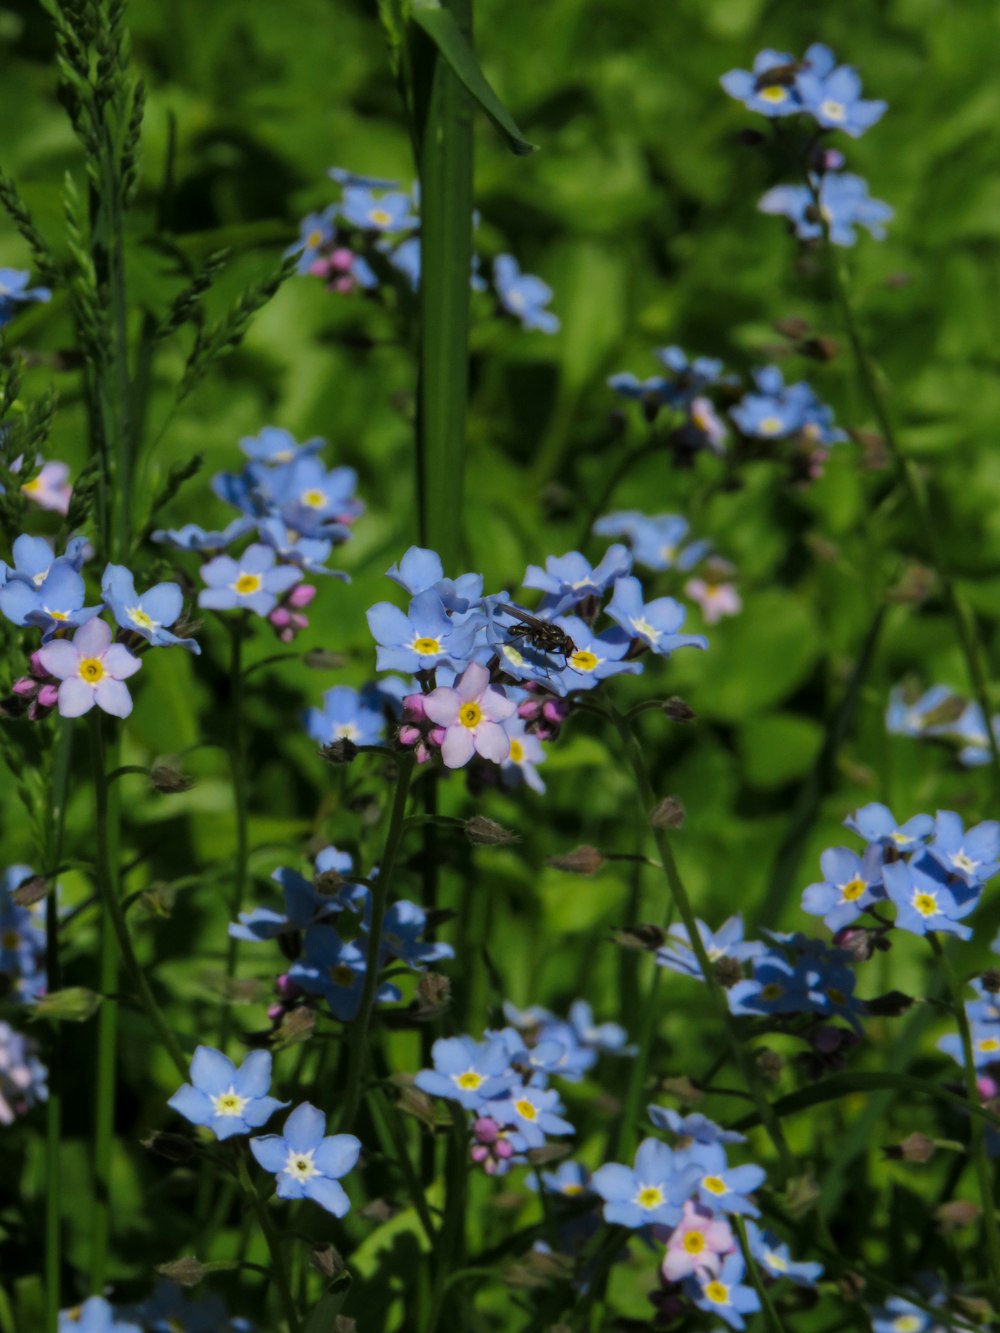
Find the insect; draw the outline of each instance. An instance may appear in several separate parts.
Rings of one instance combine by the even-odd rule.
[[[521,623],[508,628],[510,639],[522,639],[543,652],[559,654],[567,658],[571,657],[577,650],[574,642],[570,636],[556,624],[536,617],[510,604],[499,603],[497,609],[512,616]]]

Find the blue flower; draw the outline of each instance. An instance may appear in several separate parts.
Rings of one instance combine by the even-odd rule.
[[[940,735],[957,734],[957,725],[963,709],[962,702],[949,687],[941,685],[932,686],[916,699],[912,699],[905,686],[899,684],[890,691],[886,715],[886,728],[889,733],[913,737],[928,735]]]
[[[811,1009],[809,977],[803,969],[793,966],[777,955],[769,953],[753,961],[753,978],[739,981],[726,992],[730,1010],[734,1015],[785,1014],[807,1012]]]
[[[806,419],[806,407],[812,405],[814,395],[805,382],[786,387],[781,371],[776,367],[770,366],[754,371],[753,376],[756,391],[748,393],[730,410],[730,414],[743,434],[751,438],[774,439],[786,438],[801,429]]]
[[[306,718],[306,728],[309,735],[321,745],[327,745],[338,739],[348,739],[359,745],[373,745],[383,738],[385,730],[384,704],[374,686],[366,686],[360,691],[348,686],[336,686],[324,692],[322,708],[310,708]]]
[[[930,839],[934,829],[934,822],[930,815],[918,814],[900,826],[891,811],[882,803],[870,803],[855,812],[843,821],[845,826],[869,842],[877,842],[900,853],[911,852]]]
[[[594,1173],[591,1183],[593,1189],[605,1202],[603,1212],[605,1221],[634,1229],[652,1224],[675,1226],[680,1222],[684,1204],[701,1173],[697,1167],[679,1162],[672,1150],[656,1139],[646,1138],[636,1152],[633,1169],[618,1163],[605,1164]]]
[[[7,1126],[16,1118],[47,1098],[47,1070],[38,1057],[38,1046],[34,1041],[0,1020],[0,1125]]]
[[[299,254],[296,272],[301,275],[309,272],[311,266],[323,250],[335,237],[337,208],[334,204],[321,211],[308,214],[301,220],[299,239],[284,251],[286,255]]]
[[[742,1284],[745,1273],[745,1261],[741,1253],[732,1253],[724,1260],[718,1273],[714,1274],[707,1270],[699,1270],[684,1280],[683,1290],[697,1307],[722,1319],[732,1328],[742,1330],[745,1326],[744,1315],[760,1311],[760,1299],[752,1287]]]
[[[310,1199],[338,1218],[349,1212],[350,1202],[339,1180],[356,1166],[361,1150],[360,1140],[351,1134],[325,1135],[326,1117],[307,1101],[296,1108],[286,1119],[282,1134],[250,1138],[250,1149],[258,1163],[266,1170],[275,1174],[277,1182],[276,1193],[282,1199]]]
[[[840,246],[852,246],[857,240],[856,227],[864,227],[877,241],[885,237],[885,225],[894,215],[894,210],[884,202],[870,197],[868,184],[862,177],[849,173],[832,172],[814,181],[815,191],[804,185],[779,185],[766,192],[759,201],[758,208],[763,213],[785,217],[793,224],[796,236],[804,240],[819,239],[824,233],[823,221],[828,229],[831,243]]]
[[[275,1111],[290,1104],[267,1095],[271,1077],[271,1054],[263,1050],[250,1051],[239,1070],[222,1052],[199,1044],[192,1059],[190,1070],[191,1082],[183,1085],[168,1101],[168,1105],[195,1125],[209,1127],[220,1141],[262,1127]]]
[[[569,1010],[569,1021],[580,1043],[593,1051],[626,1055],[634,1054],[635,1048],[627,1046],[628,1035],[625,1028],[614,1022],[595,1023],[592,1008],[587,1001],[580,999],[572,1003]]]
[[[330,532],[335,531],[339,539],[346,539],[350,531],[342,525],[325,528],[326,537],[303,537],[294,530],[289,528],[281,517],[273,516],[259,520],[258,529],[259,540],[274,551],[280,562],[294,566],[306,573],[325,577],[332,576],[349,583],[350,579],[346,573],[328,568],[325,563],[329,558],[333,548]]]
[[[56,557],[51,545],[43,538],[23,534],[14,540],[12,551],[14,562],[13,568],[0,560],[0,586],[12,581],[22,581],[38,589],[43,585],[53,567],[61,564],[68,565],[77,572],[81,569],[88,551],[87,539],[75,538],[67,544],[66,551],[62,557]]]
[[[672,396],[672,387],[670,381],[660,375],[642,380],[630,372],[620,372],[608,378],[607,384],[613,391],[623,397],[641,402],[648,411],[652,411],[671,402]]]
[[[988,1023],[972,1023],[970,1032],[973,1051],[974,1068],[979,1069],[1000,1062],[1000,1026],[995,1022]],[[965,1065],[964,1049],[961,1037],[957,1034],[949,1034],[938,1040],[937,1048],[952,1058],[961,1066]]]
[[[157,1284],[151,1296],[132,1312],[150,1333],[233,1333],[250,1328],[249,1324],[240,1319],[230,1319],[221,1300],[213,1294],[197,1299],[187,1299],[181,1288],[170,1282],[165,1281]]]
[[[357,1016],[360,1006],[367,964],[366,952],[356,942],[344,943],[333,927],[321,924],[310,927],[305,931],[303,954],[289,969],[288,975],[300,988],[310,994],[323,994],[333,1016],[342,1022],[350,1022]],[[387,982],[379,985],[375,996],[379,1003],[400,1000],[401,992],[393,985]]]
[[[391,190],[397,188],[399,183],[397,180],[355,174],[343,168],[334,166],[327,170],[327,175],[343,187],[355,186],[367,189],[382,189]]]
[[[59,1312],[59,1333],[143,1333],[139,1324],[117,1319],[111,1306],[102,1296],[92,1296],[81,1306]]]
[[[48,641],[58,630],[79,627],[100,614],[102,606],[85,607],[86,591],[83,578],[70,561],[62,558],[53,561],[31,581],[20,576],[20,572],[8,575],[7,581],[0,589],[0,611],[14,624],[21,627],[29,625],[43,630],[43,641]]]
[[[700,1113],[694,1113],[684,1116],[669,1108],[651,1105],[646,1108],[651,1121],[657,1128],[670,1131],[682,1139],[689,1139],[696,1143],[708,1145],[745,1142],[745,1136],[735,1131],[729,1131],[719,1126]]]
[[[500,1125],[514,1128],[523,1139],[528,1148],[543,1146],[546,1135],[566,1135],[576,1133],[573,1126],[560,1115],[564,1108],[556,1091],[528,1084],[511,1090],[503,1099],[491,1099],[487,1113]]]
[[[230,937],[256,942],[270,939],[305,929],[356,904],[359,891],[366,895],[365,887],[348,882],[341,884],[340,879],[349,875],[353,868],[353,860],[349,854],[340,852],[334,847],[327,847],[317,856],[315,864],[315,880],[312,884],[296,871],[282,866],[273,872],[272,878],[283,887],[284,913],[268,907],[258,907],[248,912],[240,912],[239,923],[230,923],[229,930]],[[327,891],[320,887],[324,876],[333,871],[336,886]]]
[[[769,1232],[763,1231],[752,1220],[745,1223],[749,1249],[754,1259],[770,1277],[777,1279],[784,1277],[796,1285],[808,1288],[814,1287],[824,1272],[823,1267],[820,1263],[791,1260],[788,1244],[780,1241]]]
[[[241,438],[239,442],[240,449],[253,461],[270,465],[277,465],[289,463],[301,456],[309,456],[320,452],[326,443],[322,437],[315,437],[300,444],[290,432],[282,428],[267,425],[255,436]]]
[[[560,328],[560,321],[554,314],[545,308],[553,296],[552,289],[537,276],[522,273],[515,258],[507,253],[495,258],[493,269],[493,279],[499,300],[504,310],[519,320],[524,328],[554,334]]]
[[[619,674],[639,674],[644,670],[641,662],[623,660],[631,645],[629,637],[616,627],[598,634],[583,620],[574,616],[560,616],[554,621],[573,641],[575,649],[568,657],[562,670],[549,683],[551,689],[560,694],[575,690],[590,689],[609,677]]]
[[[695,1182],[698,1203],[717,1213],[756,1217],[760,1212],[748,1196],[763,1183],[766,1173],[761,1167],[751,1164],[728,1168],[724,1147],[717,1141],[713,1143],[696,1143],[693,1147],[684,1150],[684,1160],[697,1166],[700,1172]]]
[[[194,639],[177,637],[164,627],[172,625],[178,620],[182,612],[183,596],[180,586],[173,582],[157,584],[140,597],[136,592],[133,574],[124,566],[108,564],[102,577],[102,595],[120,627],[138,634],[154,646],[180,646],[200,655],[201,647]]]
[[[455,957],[453,946],[443,942],[424,942],[420,938],[427,927],[427,915],[423,908],[408,900],[400,900],[391,905],[385,915],[380,943],[383,963],[396,959],[415,970],[423,970],[428,964]]]
[[[714,935],[703,921],[696,922],[699,935],[710,963],[714,964],[725,958],[741,962],[762,956],[766,948],[761,942],[744,941],[745,927],[741,913],[729,918]],[[656,960],[659,965],[699,980],[705,980],[697,957],[691,945],[688,930],[683,924],[675,924],[669,928],[667,942],[657,951]]]
[[[523,585],[528,588],[539,589],[545,594],[539,611],[547,615],[557,615],[593,596],[599,596],[611,586],[615,579],[630,573],[632,560],[627,548],[620,544],[612,544],[595,568],[581,553],[574,551],[560,557],[552,556],[546,558],[545,570],[530,564],[523,578]]]
[[[264,480],[256,476],[256,482],[270,508],[277,510],[288,527],[305,537],[343,536],[341,530],[363,511],[364,506],[354,495],[357,483],[357,473],[351,467],[339,467],[328,470],[321,459],[311,454],[300,454],[290,462],[275,467]]]
[[[346,222],[361,229],[383,233],[403,231],[418,225],[419,220],[411,210],[411,200],[408,195],[398,192],[376,195],[369,187],[352,183],[345,186],[340,207],[341,214]]]
[[[736,69],[723,74],[720,81],[728,95],[742,102],[748,110],[759,112],[769,117],[778,117],[799,113],[804,108],[795,83],[795,59],[791,54],[765,49],[755,57],[752,72]]]
[[[966,831],[960,816],[952,811],[937,811],[934,836],[927,848],[927,853],[944,868],[949,875],[956,876],[969,886],[982,885],[1000,871],[1000,823],[994,820],[985,821]]]
[[[606,536],[626,536],[631,543],[633,556],[636,562],[656,572],[675,567],[684,570],[692,569],[710,551],[710,543],[699,541],[684,545],[689,532],[689,524],[682,516],[668,514],[651,517],[637,511],[622,511],[604,516],[594,523],[593,532]]]
[[[421,267],[421,243],[419,237],[414,236],[406,239],[394,247],[386,251],[389,262],[406,277],[415,292],[419,287]]]
[[[15,865],[8,868],[0,878],[0,975],[7,979],[15,996],[21,1000],[33,1000],[46,986],[46,973],[44,965],[45,945],[45,931],[30,908],[21,906],[12,897],[13,892],[35,873],[27,865]]]
[[[897,907],[896,925],[901,929],[923,936],[932,931],[953,934],[962,939],[970,939],[973,933],[970,927],[961,924],[962,919],[973,911],[978,904],[979,894],[976,890],[953,883],[947,886],[918,866],[899,861],[884,866],[883,877],[888,896]]]
[[[931,1327],[934,1321],[931,1315],[901,1297],[891,1297],[883,1308],[873,1311],[872,1325],[873,1333],[931,1333]]]
[[[882,887],[882,848],[878,845],[871,845],[866,851],[863,858],[847,848],[827,849],[821,856],[821,867],[825,881],[810,885],[803,892],[802,907],[805,912],[823,917],[825,925],[833,932],[837,932],[854,920],[874,902],[885,897]]]
[[[222,554],[202,566],[201,575],[208,587],[199,594],[198,605],[203,608],[219,610],[242,609],[264,617],[276,606],[279,597],[301,579],[301,570],[290,566],[275,566],[275,552],[263,544],[251,544],[237,560]]]
[[[447,610],[464,617],[482,599],[483,579],[481,574],[469,573],[461,575],[455,580],[445,578],[440,557],[432,550],[411,545],[398,563],[394,563],[385,574],[414,597],[431,590],[437,593]]]
[[[855,69],[845,65],[831,68],[831,62],[835,59],[829,49],[816,44],[807,51],[804,66],[796,76],[796,90],[805,110],[812,114],[822,128],[842,130],[851,137],[858,138],[884,115],[888,104],[884,101],[861,99],[861,80]]]
[[[476,1043],[470,1036],[437,1039],[432,1046],[433,1070],[420,1070],[414,1079],[417,1087],[430,1095],[456,1101],[468,1111],[480,1110],[488,1100],[503,1097],[517,1078],[509,1066],[507,1046],[502,1036],[494,1036],[482,1043]]]
[[[438,593],[430,588],[411,599],[407,614],[389,602],[378,603],[366,612],[369,628],[378,645],[377,670],[398,670],[410,673],[433,668],[444,661],[459,669],[465,665],[471,653],[479,624],[475,622],[455,623],[448,614]]]
[[[674,345],[655,350],[654,354],[671,373],[673,378],[670,382],[671,400],[674,406],[688,406],[708,388],[731,385],[736,382],[735,377],[724,374],[724,364],[721,359],[704,357],[689,358],[681,347]]]
[[[509,720],[505,725],[510,744],[508,758],[500,765],[501,777],[504,785],[514,787],[524,782],[540,795],[546,792],[545,783],[537,772],[537,765],[546,759],[543,745],[537,736],[527,731],[527,723],[516,717]]]
[[[252,517],[245,516],[232,520],[223,530],[206,530],[195,524],[187,524],[178,529],[157,529],[151,535],[151,540],[183,550],[210,551],[221,551],[254,529],[255,523]]]
[[[565,1198],[579,1198],[592,1193],[590,1172],[580,1163],[565,1159],[559,1164],[554,1172],[541,1172],[542,1187],[546,1192]],[[534,1187],[532,1178],[528,1177],[528,1187]]]
[[[23,271],[7,268],[0,268],[0,327],[8,324],[23,304],[47,302],[52,298],[50,289],[42,287],[29,290],[30,271]]]
[[[661,597],[644,604],[642,586],[638,578],[629,575],[615,580],[613,597],[604,610],[633,640],[641,641],[657,655],[668,657],[676,649],[688,646],[707,650],[708,642],[704,635],[685,635],[677,632],[684,623],[686,612],[684,606],[671,597]]]

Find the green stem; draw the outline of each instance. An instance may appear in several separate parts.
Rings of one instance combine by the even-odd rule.
[[[408,793],[415,760],[411,754],[397,756],[397,774],[395,792],[378,876],[371,890],[371,917],[363,988],[358,1015],[351,1028],[347,1081],[340,1132],[348,1132],[352,1129],[360,1104],[368,1057],[369,1031],[378,988],[382,928],[388,900],[388,895],[403,834]]]
[[[920,471],[904,451],[895,430],[873,361],[866,348],[852,303],[840,258],[826,231],[826,241],[835,292],[861,382],[867,395],[883,438],[896,465],[905,494],[913,509],[933,565],[940,579],[943,593],[956,627],[960,649],[964,658],[974,696],[982,712],[995,777],[1000,784],[1000,745],[992,728],[989,685],[982,657],[977,627],[954,582],[937,536],[938,522],[932,511]]]
[[[269,1251],[271,1262],[271,1276],[277,1288],[284,1312],[289,1333],[300,1333],[301,1325],[290,1287],[280,1239],[269,1213],[266,1202],[260,1198],[250,1176],[245,1155],[245,1146],[241,1143],[238,1147],[236,1157],[238,1178],[256,1217]]]
[[[784,1333],[784,1326],[771,1300],[767,1289],[763,1281],[759,1267],[750,1249],[744,1219],[737,1215],[732,1218],[749,1276],[759,1298],[768,1328],[774,1333]]]
[[[464,1117],[457,1109],[452,1108],[453,1121],[449,1144],[447,1179],[447,1194],[442,1225],[439,1233],[435,1256],[435,1274],[430,1315],[422,1333],[435,1333],[442,1316],[448,1289],[448,1273],[464,1263],[464,1243],[466,1202],[468,1179],[468,1146],[467,1129]]]
[[[243,647],[247,629],[247,614],[241,612],[229,626],[232,637],[229,680],[231,692],[229,755],[233,790],[236,841],[233,868],[233,886],[230,901],[230,920],[236,922],[242,907],[246,888],[248,860],[248,790],[243,722],[244,675],[243,668]],[[239,941],[230,935],[227,941],[225,972],[227,987],[236,974]],[[223,996],[223,1009],[220,1027],[220,1049],[225,1052],[232,1024],[231,1002],[228,993]]]
[[[468,345],[472,246],[473,176],[472,108],[470,98],[428,37],[413,28],[412,43],[415,110],[421,192],[421,280],[419,296],[419,368],[417,394],[417,487],[420,543],[438,550],[446,570],[456,568],[461,557],[461,518],[464,483],[465,422],[468,391]],[[442,0],[466,36],[471,36],[472,0]]]
[[[995,1207],[992,1172],[987,1150],[985,1124],[981,1116],[970,1114],[970,1151],[974,1162],[981,1202],[986,1244],[986,1256],[992,1282],[994,1304],[1000,1299],[1000,1238]],[[980,1100],[971,1032],[963,996],[962,986],[938,937],[932,931],[927,938],[939,962],[949,990],[958,1026],[963,1052],[963,1070],[967,1096],[970,1108],[979,1108]]]
[[[760,1086],[760,1078],[741,1041],[730,1014],[725,993],[717,978],[698,929],[696,918],[665,829],[651,825],[670,895],[680,916],[735,1062],[749,1090],[762,1122],[779,1156],[784,1174],[789,1176],[795,1166],[778,1118]],[[648,776],[640,744],[628,721],[608,697],[607,714],[618,732],[634,779],[636,794],[646,823],[657,800]]]

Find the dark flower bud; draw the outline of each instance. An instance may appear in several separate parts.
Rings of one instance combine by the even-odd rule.
[[[866,1001],[864,1006],[867,1013],[874,1016],[896,1017],[908,1011],[914,1002],[914,998],[897,991],[891,991],[882,996],[876,997]]]
[[[809,1172],[789,1179],[784,1196],[785,1205],[789,1214],[796,1220],[813,1210],[820,1196],[819,1186],[814,1176]]]
[[[742,965],[738,959],[724,957],[715,961],[713,969],[715,978],[722,987],[728,989],[744,979],[744,975]]]
[[[332,1333],[357,1333],[357,1321],[352,1317],[341,1315],[337,1315],[334,1321]]]
[[[557,869],[570,873],[586,875],[593,874],[602,868],[605,862],[604,856],[597,848],[587,845],[582,845],[566,854],[547,858],[547,864]]]
[[[399,1074],[393,1076],[391,1080],[397,1090],[397,1105],[401,1111],[416,1118],[433,1129],[438,1125],[435,1106],[430,1097],[415,1086],[412,1075]]]
[[[663,711],[667,718],[674,722],[683,723],[694,720],[697,715],[683,699],[675,696],[663,703]]]
[[[655,828],[676,829],[683,825],[685,814],[683,805],[678,798],[668,796],[659,802],[649,814],[649,824]]]
[[[42,876],[34,875],[21,881],[11,894],[12,899],[18,906],[29,907],[39,902],[46,897],[50,890],[50,885]]]
[[[210,1271],[194,1256],[186,1256],[174,1261],[156,1266],[155,1271],[160,1275],[182,1287],[189,1288],[198,1285]]]
[[[758,130],[747,127],[737,132],[736,141],[741,145],[747,147],[757,147],[767,142],[767,136]]]
[[[846,1303],[855,1303],[861,1299],[866,1289],[866,1281],[861,1275],[851,1271],[838,1274],[835,1280],[841,1297]]]
[[[417,988],[418,1013],[421,1018],[426,1019],[438,1016],[448,1008],[451,1002],[451,984],[449,978],[441,974],[428,972],[421,975]]]
[[[142,892],[140,900],[145,910],[152,916],[162,919],[169,919],[172,914],[175,898],[175,892],[169,884],[162,882],[156,882]]]
[[[312,1036],[316,1021],[314,1012],[306,1006],[298,1006],[285,1012],[277,1029],[271,1036],[271,1044],[274,1049],[280,1050],[306,1042]]]
[[[791,340],[796,341],[806,337],[810,333],[811,325],[805,318],[797,316],[788,316],[773,321],[772,326],[776,332]]]
[[[366,1220],[382,1223],[389,1221],[398,1211],[397,1207],[387,1200],[377,1197],[366,1204],[358,1210],[358,1215]]]
[[[867,471],[883,471],[889,466],[890,457],[884,437],[875,431],[848,428],[848,435],[862,448],[862,467]]]
[[[343,654],[321,648],[317,648],[307,651],[303,656],[302,661],[308,668],[316,670],[334,670],[342,668],[345,662]]]
[[[529,1148],[526,1153],[527,1160],[533,1165],[544,1166],[557,1162],[571,1155],[572,1149],[567,1144],[549,1143],[536,1148]]]
[[[977,1220],[981,1213],[981,1205],[970,1200],[952,1200],[938,1207],[935,1212],[939,1230],[944,1234],[950,1234],[972,1224]]]
[[[798,351],[802,355],[820,362],[831,362],[840,354],[840,346],[834,339],[818,335],[807,339],[799,344]]]
[[[185,774],[169,760],[161,760],[153,765],[149,774],[151,784],[156,791],[163,794],[177,794],[190,790],[194,784],[193,780]]]
[[[895,603],[919,605],[927,601],[935,592],[938,580],[935,570],[913,562],[905,568],[899,580],[885,592],[886,599]],[[943,722],[956,721],[966,707],[965,701],[955,697],[945,701],[925,716],[923,726],[928,727]],[[938,713],[944,714],[939,718]]]
[[[345,1270],[345,1264],[342,1256],[332,1243],[315,1244],[309,1254],[309,1265],[326,1279],[333,1279]]]
[[[339,872],[332,868],[318,874],[314,881],[314,887],[321,896],[335,896],[347,881]]]
[[[321,754],[326,761],[334,765],[347,764],[353,761],[359,751],[356,744],[348,738],[342,737],[321,748]]]
[[[573,1261],[569,1256],[537,1250],[531,1250],[524,1256],[510,1265],[503,1273],[503,1279],[510,1286],[516,1289],[536,1289],[546,1287],[554,1283],[567,1281],[572,1274]]]
[[[505,828],[498,823],[484,816],[476,815],[465,822],[464,829],[465,836],[472,844],[481,846],[496,845],[504,845],[519,841],[519,835]]]
[[[989,969],[981,975],[981,982],[985,991],[989,994],[994,995],[1000,993],[1000,971],[993,969]]]
[[[900,1160],[919,1164],[923,1164],[930,1160],[936,1150],[936,1146],[933,1140],[926,1135],[915,1131],[897,1145],[893,1145],[883,1148],[884,1157],[891,1160]]]
[[[154,1131],[141,1141],[142,1146],[157,1155],[175,1163],[186,1163],[191,1161],[197,1156],[197,1147],[190,1138],[179,1134]]]
[[[687,1106],[693,1105],[702,1099],[704,1094],[686,1075],[661,1079],[657,1084],[657,1095],[664,1095],[671,1096]]]
[[[872,956],[876,946],[877,932],[861,927],[848,927],[834,934],[834,943],[837,947],[844,950],[855,962],[864,962],[869,960]]]
[[[666,934],[662,928],[652,923],[642,923],[612,930],[611,940],[622,947],[650,951],[654,951],[662,947],[666,941]]]

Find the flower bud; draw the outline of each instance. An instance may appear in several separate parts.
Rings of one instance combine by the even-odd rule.
[[[210,1271],[194,1256],[186,1256],[174,1261],[156,1266],[155,1272],[180,1286],[188,1288],[198,1285]]]
[[[56,705],[58,696],[58,686],[51,684],[42,684],[39,689],[36,702],[39,708],[46,709],[51,709]]]
[[[316,587],[307,583],[300,583],[293,587],[287,598],[288,605],[295,609],[301,610],[310,604],[316,595],[317,591]]]
[[[649,823],[653,828],[676,829],[683,825],[685,814],[683,805],[679,799],[668,796],[659,802],[649,814]]]
[[[423,721],[426,717],[424,696],[418,692],[403,697],[403,716],[410,721]]]
[[[464,833],[468,840],[475,845],[504,845],[519,841],[519,835],[488,818],[484,816],[478,815],[467,820],[464,826]]]
[[[432,728],[428,734],[427,741],[436,748],[440,748],[443,744],[447,733],[444,727],[437,726]]]
[[[281,629],[285,628],[291,623],[291,614],[286,608],[278,606],[268,614],[268,621],[276,628]]]
[[[547,858],[547,864],[557,869],[570,873],[587,875],[595,873],[602,868],[605,863],[604,855],[596,848],[588,845],[582,845],[568,853]]]
[[[696,714],[684,700],[675,696],[663,703],[663,712],[671,721],[682,723],[695,720]]]
[[[16,695],[26,697],[34,697],[36,691],[39,688],[37,680],[33,679],[29,676],[25,676],[17,679],[12,686],[12,692]]]

